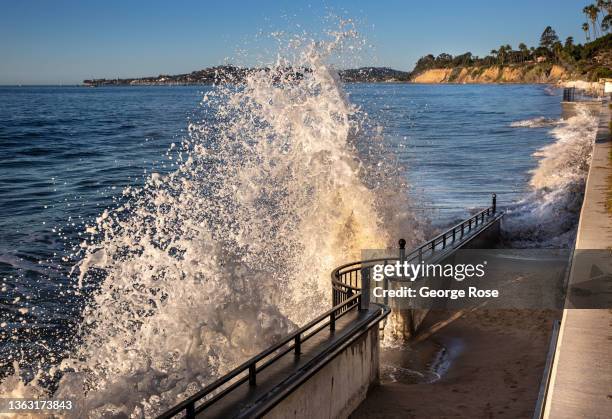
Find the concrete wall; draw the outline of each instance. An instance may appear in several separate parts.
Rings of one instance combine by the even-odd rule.
[[[577,113],[577,108],[579,105],[583,108],[586,108],[590,113],[598,115],[601,107],[601,101],[591,101],[587,102],[581,101],[583,102],[561,102],[562,110],[562,118],[567,119],[576,115]]]
[[[612,308],[598,309],[571,308],[571,301],[567,301],[564,312],[551,375],[551,379],[545,406],[544,418],[554,419],[597,418],[610,418],[612,410]],[[576,241],[575,252],[569,279],[569,287],[591,277],[594,267],[603,270],[606,275],[612,275],[612,258],[609,251],[612,246],[612,215],[606,206],[612,173],[612,165],[610,158],[612,147],[608,125],[611,116],[606,102],[600,107],[601,111],[598,134],[595,141],[591,165],[587,181]],[[608,255],[602,260],[589,261],[580,256],[585,253],[599,255]]]
[[[500,239],[501,225],[503,218],[500,218],[493,223],[464,246],[461,248],[466,249],[489,249],[493,248],[498,244]]]
[[[343,352],[337,356],[289,396],[271,410],[265,417],[273,419],[301,418],[316,419],[325,419],[346,418],[365,398],[369,387],[378,382],[379,374],[379,336],[378,325],[371,328]]]

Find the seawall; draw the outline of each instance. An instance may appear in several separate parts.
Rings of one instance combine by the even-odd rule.
[[[379,329],[378,325],[372,327],[356,341],[342,352],[290,395],[264,416],[268,418],[281,419],[294,418],[316,418],[325,419],[346,418],[365,398],[370,387],[378,382],[379,376]]]
[[[605,102],[600,108],[599,128],[594,145],[592,160],[587,181],[568,284],[569,296],[566,302],[554,359],[544,413],[544,417],[553,419],[594,418],[608,417],[612,409],[612,312],[609,293],[612,269],[612,213],[608,206],[612,168],[611,158],[612,146],[609,129],[610,111]]]

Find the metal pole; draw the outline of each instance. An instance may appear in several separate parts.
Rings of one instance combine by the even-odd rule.
[[[249,366],[249,385],[252,386],[256,386],[256,367],[255,363],[254,363]]]
[[[492,195],[492,209],[494,215],[496,212],[496,195],[494,192]]]
[[[294,350],[295,356],[299,356],[301,353],[301,334],[298,334],[295,338]]]
[[[195,405],[194,403],[190,403],[186,408],[186,418],[191,419],[195,418]]]
[[[361,280],[362,284],[361,291],[361,295],[359,301],[360,305],[359,306],[359,310],[368,310],[370,303],[370,277],[369,273],[370,269],[369,267],[365,267],[361,269]]]
[[[405,248],[406,242],[404,238],[400,239],[398,243],[399,245],[399,254],[400,262],[404,263],[403,262],[405,259]]]

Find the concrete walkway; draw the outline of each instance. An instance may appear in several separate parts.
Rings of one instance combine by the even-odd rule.
[[[584,290],[585,284],[594,283],[593,279],[597,277],[599,281],[595,292],[588,296],[593,299],[599,291],[599,308],[594,309],[585,304],[577,308],[571,308],[577,302],[570,297],[564,311],[545,409],[544,417],[553,419],[598,418],[612,418],[612,305],[604,300],[612,297],[612,223],[612,213],[606,207],[612,172],[610,153],[612,149],[608,127],[610,116],[608,104],[604,103],[601,109],[600,124],[594,147],[593,157],[589,173],[577,236],[576,247],[569,282],[570,291],[578,287]]]

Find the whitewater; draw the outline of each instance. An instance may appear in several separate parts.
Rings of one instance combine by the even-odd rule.
[[[189,124],[187,138],[170,149],[177,169],[167,174],[152,173],[143,188],[125,188],[120,207],[104,210],[94,224],[87,226],[80,247],[80,260],[72,270],[79,292],[87,295],[77,350],[48,371],[41,371],[25,385],[17,373],[3,381],[0,393],[33,397],[47,392],[39,383],[51,376],[61,376],[52,397],[73,400],[77,406],[69,413],[75,417],[103,417],[122,414],[134,417],[151,417],[176,403],[324,310],[331,304],[329,273],[336,265],[360,258],[361,249],[389,247],[399,231],[411,232],[414,241],[421,239],[418,222],[409,211],[405,181],[393,175],[398,170],[377,145],[363,114],[348,101],[334,68],[325,61],[356,39],[354,31],[333,32],[328,41],[300,41],[291,63],[280,55],[274,64],[250,74],[243,86],[222,85],[203,96],[202,105],[207,111],[207,119]],[[369,149],[360,156],[356,147],[367,140]]]

